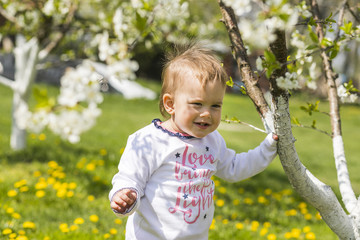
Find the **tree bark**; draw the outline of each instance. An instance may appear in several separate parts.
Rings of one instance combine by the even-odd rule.
[[[36,71],[36,66],[38,58],[39,48],[39,44],[37,39],[33,38],[27,42],[23,35],[18,35],[16,41],[16,47],[14,51],[15,57],[15,81],[13,91],[12,121],[12,125],[10,141],[10,145],[12,149],[16,150],[20,150],[26,148],[26,138],[27,134],[25,129],[20,128],[15,117],[15,112],[22,107],[28,105],[28,101],[32,83],[34,82]]]

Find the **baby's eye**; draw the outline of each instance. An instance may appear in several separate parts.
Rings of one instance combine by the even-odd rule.
[[[198,102],[195,102],[190,104],[197,106],[202,106],[202,104]]]
[[[221,108],[221,105],[217,104],[213,105],[212,106],[212,107],[217,108]]]

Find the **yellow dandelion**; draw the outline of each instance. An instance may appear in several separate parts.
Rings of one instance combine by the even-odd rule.
[[[227,225],[229,222],[229,220],[228,219],[224,219],[222,222],[223,225]]]
[[[48,163],[48,167],[53,168],[51,169],[55,169],[59,167],[58,163],[55,161],[49,161]]]
[[[75,231],[80,227],[77,225],[71,225],[69,229],[71,231]]]
[[[35,223],[30,221],[27,221],[23,223],[23,228],[28,229],[35,229],[36,227]]]
[[[7,208],[6,209],[6,213],[11,214],[13,214],[15,211],[13,208],[9,207]]]
[[[38,138],[39,138],[40,141],[44,141],[46,139],[46,135],[42,133],[41,133]]]
[[[264,228],[270,228],[271,227],[271,223],[269,222],[264,222],[263,225]]]
[[[259,234],[261,235],[259,236],[264,236],[268,233],[268,229],[267,228],[263,228],[261,229]]]
[[[13,233],[9,234],[9,239],[15,239],[17,235],[16,233]]]
[[[297,228],[293,228],[291,231],[292,237],[295,238],[299,238],[301,234],[301,230]]]
[[[42,239],[45,240],[50,240],[50,237],[46,236]]]
[[[94,171],[96,167],[97,166],[93,163],[88,163],[86,166],[86,170],[90,171]]]
[[[99,160],[97,160],[97,165],[102,166],[105,164],[105,161],[101,159]]]
[[[217,220],[213,219],[209,229],[212,230],[216,229],[215,228],[215,225],[216,221]]]
[[[89,195],[87,198],[89,202],[90,200],[90,202],[95,200],[95,197],[93,195]]]
[[[56,179],[53,177],[49,177],[47,180],[47,182],[48,184],[53,185],[55,182],[56,184]]]
[[[304,217],[306,220],[311,220],[312,219],[312,215],[309,213],[307,214],[305,214]]]
[[[98,222],[99,218],[97,215],[90,215],[89,220],[92,222]]]
[[[19,181],[14,183],[14,187],[17,188],[19,188],[27,184],[27,180],[23,179]]]
[[[7,192],[7,196],[10,197],[14,197],[19,193],[15,190],[10,190]]]
[[[39,198],[41,198],[45,196],[46,195],[45,191],[41,190],[37,191],[36,190],[35,196]]]
[[[29,187],[27,186],[23,186],[19,188],[20,193],[21,192],[25,192],[29,191]]]
[[[103,235],[103,238],[106,239],[110,238],[112,236],[108,233],[107,233]]]
[[[75,189],[77,186],[78,185],[74,182],[70,182],[72,183],[69,183],[68,188],[71,189]]]
[[[316,217],[317,220],[321,220],[322,218],[320,213],[318,212],[317,212],[315,217]]]
[[[258,202],[262,204],[266,204],[267,203],[267,199],[265,197],[261,196],[258,197]]]
[[[290,232],[286,232],[284,235],[285,238],[287,239],[291,239],[292,237],[292,233]]]
[[[65,188],[61,188],[57,190],[56,196],[59,198],[65,198],[67,191]]]
[[[268,188],[264,190],[264,194],[267,195],[271,195],[272,194],[272,190]]]
[[[69,191],[66,193],[66,197],[70,198],[74,196],[74,192],[73,191]]]
[[[8,235],[12,233],[12,229],[8,228],[5,228],[2,232],[3,235]]]
[[[23,230],[19,230],[18,233],[20,235],[25,235],[27,233]]]
[[[98,234],[99,232],[100,231],[96,228],[93,228],[92,231],[93,234]]]
[[[291,195],[292,194],[292,190],[290,189],[284,189],[282,192],[283,195]]]
[[[233,201],[233,205],[237,206],[238,205],[240,204],[240,200],[238,199],[234,199]]]
[[[107,150],[103,148],[101,149],[100,149],[99,153],[101,153],[99,154],[103,156],[107,155]]]
[[[235,227],[240,230],[244,228],[244,224],[242,223],[236,223]]]
[[[252,205],[253,204],[253,200],[250,198],[245,198],[244,201],[244,203],[248,205]]]
[[[62,232],[67,233],[65,232],[69,232],[68,224],[66,223],[61,223],[59,226],[59,228]]]
[[[301,204],[300,202],[298,206],[300,209],[307,208],[307,204],[304,202],[301,202]]]
[[[37,135],[35,133],[31,133],[30,136],[31,139],[36,139]]]
[[[41,172],[39,171],[35,171],[33,174],[34,177],[40,177],[41,176]]]
[[[236,213],[232,213],[231,218],[233,220],[235,220],[238,216],[238,214]]]
[[[47,186],[47,182],[45,181],[39,181],[41,182],[37,182],[35,185],[35,189],[40,190],[41,189],[45,189]]]
[[[268,240],[276,240],[277,238],[275,234],[269,234],[267,237]]]
[[[114,228],[111,228],[109,232],[111,232],[109,233],[113,235],[117,234],[118,231]]]
[[[220,187],[219,190],[220,193],[225,194],[226,192],[227,191],[225,187]]]
[[[122,220],[118,218],[114,220],[115,224],[120,224],[118,225],[122,224]]]
[[[119,150],[120,155],[122,155],[125,149],[124,147]]]
[[[295,209],[290,209],[292,210],[285,211],[285,215],[288,216],[295,216],[297,214],[297,210]]]
[[[307,234],[306,232],[305,239],[311,240],[315,240],[316,238],[315,234],[312,232],[308,232]]]
[[[306,226],[303,228],[303,232],[306,233],[310,232],[311,231],[311,227],[310,226]]]
[[[257,230],[259,226],[260,225],[258,221],[252,221],[251,224],[251,231],[257,231]]]
[[[224,200],[220,199],[216,201],[216,205],[219,207],[220,207],[224,206],[225,202]]]
[[[305,215],[305,214],[309,213],[308,212],[307,208],[301,208],[300,210],[301,214]]]
[[[80,217],[78,219],[77,217],[74,221],[74,224],[78,224],[79,225],[84,223],[84,219]]]
[[[21,217],[21,215],[20,214],[15,212],[15,213],[12,214],[12,218],[16,219],[20,219]]]
[[[28,237],[24,236],[19,236],[15,239],[18,240],[28,240]]]

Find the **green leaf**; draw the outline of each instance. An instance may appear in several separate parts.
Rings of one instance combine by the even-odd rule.
[[[242,87],[241,85],[240,90],[242,94],[247,95],[247,92],[245,87],[243,85]]]
[[[314,43],[318,43],[319,42],[318,37],[312,29],[312,28],[309,24],[308,27],[309,35],[311,39]]]
[[[301,125],[299,121],[298,118],[294,117],[292,117],[291,120],[292,123],[298,126],[302,126]]]
[[[35,87],[33,89],[33,94],[36,101],[36,105],[35,108],[44,108],[48,107],[50,108],[54,106],[55,105],[55,101],[53,98],[49,98],[48,96],[47,89],[43,88]]]
[[[230,76],[228,81],[226,83],[228,86],[233,87],[234,83],[231,76]]]
[[[147,24],[145,23],[147,23],[147,19],[143,17],[137,12],[136,13],[136,18],[135,22],[136,20],[135,24],[136,28],[141,32],[143,32],[145,29]]]
[[[307,50],[311,50],[315,49],[319,47],[317,44],[311,44],[313,45],[309,45],[306,49]]]
[[[316,120],[313,120],[313,122],[311,126],[312,128],[316,129]]]

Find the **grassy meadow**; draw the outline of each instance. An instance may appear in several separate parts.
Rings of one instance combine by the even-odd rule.
[[[128,101],[117,94],[106,94],[101,106],[102,114],[95,127],[81,136],[81,143],[73,145],[63,141],[48,131],[40,134],[28,134],[28,149],[21,151],[12,151],[9,146],[9,140],[11,125],[11,111],[12,91],[0,85],[1,102],[0,135],[0,239],[15,239],[19,240],[34,239],[42,240],[79,239],[124,239],[126,219],[119,219],[110,210],[108,198],[112,176],[116,173],[119,160],[129,134],[150,123],[153,118],[160,118],[157,101],[134,100]],[[272,164],[262,173],[248,180],[231,184],[214,177],[216,188],[214,200],[216,207],[215,217],[210,228],[209,239],[265,239],[269,240],[282,239],[310,239],[333,240],[337,239],[322,220],[316,210],[301,199],[292,189],[277,157]],[[303,164],[322,181],[331,186],[339,197],[330,137],[313,130],[296,127],[292,130],[296,139],[296,147]],[[360,162],[356,159],[360,154],[359,141],[360,105],[345,105],[341,109],[343,133],[350,175],[356,195],[360,193]],[[243,125],[222,123],[219,128],[229,147],[241,152],[257,146],[266,135]],[[240,120],[262,128],[261,122],[250,100],[244,96],[226,94],[222,116],[236,117]],[[291,100],[291,114],[299,119],[301,123],[311,125],[314,118],[317,120],[317,127],[330,132],[329,117],[319,113],[310,116],[298,108],[308,101],[312,101],[311,97],[294,95]],[[320,104],[320,110],[328,111],[328,104],[324,99]],[[47,88],[51,95],[56,95],[57,88],[40,85]],[[159,86],[153,82],[148,86],[159,92]]]

